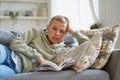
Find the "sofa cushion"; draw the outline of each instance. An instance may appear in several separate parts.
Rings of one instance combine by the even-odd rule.
[[[80,32],[85,35],[91,38],[91,37],[95,35],[95,33],[99,31],[103,33],[103,37],[102,44],[100,52],[100,54],[97,59],[95,63],[94,64],[93,66],[92,64],[92,68],[101,69],[107,62],[111,54],[111,53],[113,50],[116,43],[117,37],[118,39],[119,29],[120,25],[113,25],[115,26],[110,26],[103,28],[99,29],[87,30],[81,30]]]
[[[23,34],[22,32],[10,31],[0,31],[0,44],[5,44],[3,45],[9,46],[12,39],[16,37],[18,37]]]
[[[93,69],[89,70],[91,69],[84,71],[80,73],[77,73],[72,70],[66,70],[58,72],[53,71],[41,72],[37,72],[25,73],[19,74],[12,76],[10,76],[6,78],[0,79],[1,80],[111,80],[109,78],[109,74],[107,72],[100,70],[91,70]]]
[[[5,44],[3,45],[9,46],[12,39],[16,37],[10,32],[8,31],[0,31],[0,44]]]
[[[112,54],[108,62],[103,69],[108,72],[109,72],[110,78],[112,80],[120,80],[120,49],[114,49],[112,52]]]

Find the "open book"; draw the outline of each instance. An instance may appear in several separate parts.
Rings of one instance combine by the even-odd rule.
[[[46,61],[38,67],[37,66],[36,71],[43,71],[48,70],[59,71],[63,69],[64,68],[70,67],[75,61],[71,58],[67,58],[69,59],[65,59],[60,65],[58,65],[50,61]]]

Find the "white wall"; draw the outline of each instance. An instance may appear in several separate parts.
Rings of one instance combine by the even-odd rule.
[[[71,26],[74,30],[89,29],[90,25],[94,23],[93,22],[92,15],[90,11],[89,0],[51,0],[52,2],[51,1],[52,7],[51,9],[52,13],[51,12],[52,16],[59,15],[63,15],[69,18],[70,22],[71,22]]]
[[[79,5],[78,0],[51,0],[52,8],[51,13],[52,11],[51,15],[52,13],[52,16],[59,15],[63,15],[69,18],[70,21],[73,28],[74,29],[78,29],[79,27],[80,22],[78,21],[80,21],[79,16],[79,14],[78,3]]]
[[[117,24],[120,24],[120,7],[119,9],[120,5],[120,0],[99,0],[99,13],[100,21],[106,26]],[[119,35],[115,48],[120,48],[120,32]]]

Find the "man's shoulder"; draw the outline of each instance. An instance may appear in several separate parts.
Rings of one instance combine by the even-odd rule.
[[[44,29],[39,29],[33,28],[31,29],[27,32],[31,31],[30,32],[37,35],[38,33],[40,35],[43,31],[44,33]]]

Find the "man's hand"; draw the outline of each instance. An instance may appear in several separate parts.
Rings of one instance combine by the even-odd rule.
[[[75,32],[71,27],[69,22],[67,25],[67,32],[71,33],[72,34],[76,33]]]
[[[41,64],[45,62],[45,60],[42,56],[38,58],[38,62]]]
[[[67,32],[68,32],[72,34],[72,35],[76,32],[71,28],[70,23],[70,21],[67,17],[63,17],[67,20],[67,30],[66,28]]]

